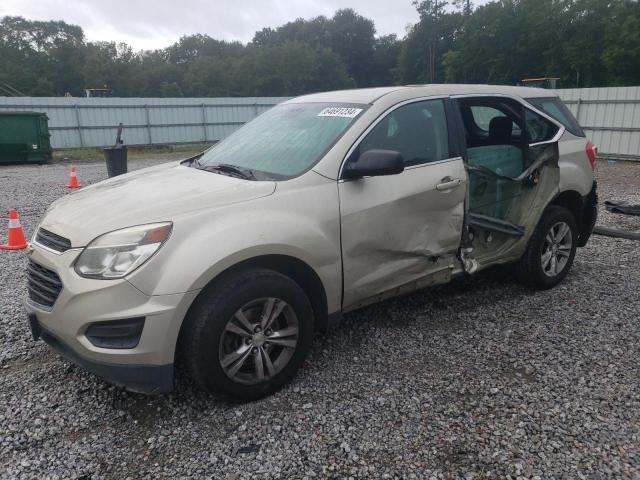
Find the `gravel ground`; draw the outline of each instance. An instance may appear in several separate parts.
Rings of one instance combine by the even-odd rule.
[[[494,271],[377,305],[349,315],[337,329],[316,339],[309,360],[295,380],[274,396],[249,404],[235,404],[200,393],[187,379],[179,378],[177,392],[159,398],[126,393],[63,361],[42,343],[31,341],[20,300],[25,295],[24,254],[0,252],[0,478],[254,478],[511,478],[569,479],[640,478],[640,353],[638,243],[597,236],[579,254],[567,280],[552,291],[533,293],[515,284],[507,272]],[[66,192],[67,165],[0,167],[0,211],[17,207],[28,236],[49,203]],[[599,171],[601,200],[617,199],[640,203],[640,164],[602,164]],[[614,216],[603,211],[600,224],[640,231],[640,218]],[[95,182],[106,176],[103,164],[80,164],[78,170],[81,182]],[[153,161],[139,161],[134,167],[152,165]]]

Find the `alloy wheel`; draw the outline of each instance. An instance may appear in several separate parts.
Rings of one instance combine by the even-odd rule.
[[[570,259],[573,247],[573,237],[570,226],[565,222],[561,221],[554,224],[547,233],[543,246],[541,260],[543,272],[550,277],[554,277],[563,272]]]
[[[226,375],[235,382],[246,384],[257,384],[271,379],[285,368],[296,350],[299,336],[299,322],[295,312],[289,304],[281,299],[271,297],[253,300],[242,307],[228,320],[220,339],[219,358],[220,364]]]

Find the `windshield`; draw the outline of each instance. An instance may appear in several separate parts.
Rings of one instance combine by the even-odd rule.
[[[194,166],[215,171],[217,166],[221,165],[227,169],[231,166],[249,172],[257,180],[275,179],[285,179],[297,176],[311,168],[334,144],[366,107],[365,105],[324,103],[295,103],[276,106],[247,124],[207,151],[199,158]]]

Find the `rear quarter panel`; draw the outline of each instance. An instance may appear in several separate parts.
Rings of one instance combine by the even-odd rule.
[[[560,192],[569,191],[577,191],[580,195],[585,196],[591,191],[594,179],[594,175],[588,158],[586,154],[586,147],[588,139],[581,137],[577,137],[566,131],[558,144],[559,148],[559,152],[560,182],[559,186]]]

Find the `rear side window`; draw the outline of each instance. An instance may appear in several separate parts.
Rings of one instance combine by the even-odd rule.
[[[487,106],[471,106],[470,108],[475,122],[478,127],[483,130],[488,132],[490,123],[493,118],[498,117],[506,117],[506,115],[500,111],[494,108]]]
[[[525,110],[526,138],[527,143],[536,143],[549,141],[553,139],[559,130],[558,126],[540,115],[528,109]]]
[[[489,106],[473,105],[470,109],[475,123],[478,128],[483,131],[489,133],[491,121],[497,117],[508,117],[504,113],[497,109]],[[512,138],[518,138],[521,132],[517,124],[513,121],[512,132]]]
[[[526,99],[529,103],[553,118],[563,124],[569,132],[577,136],[586,137],[584,132],[571,112],[558,97],[550,97],[548,98],[532,98]]]

